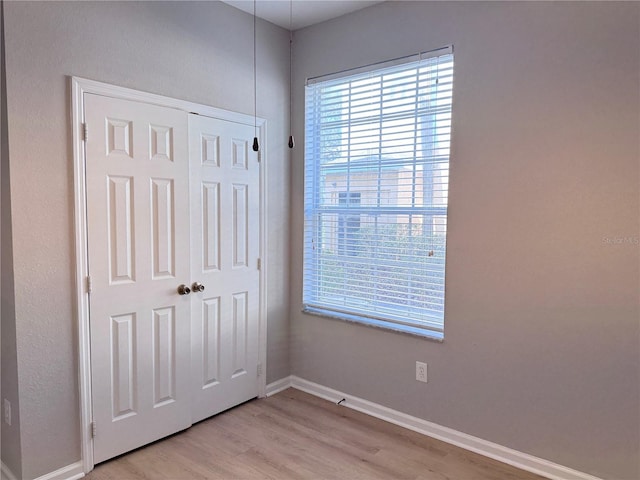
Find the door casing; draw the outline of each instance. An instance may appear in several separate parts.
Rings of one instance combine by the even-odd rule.
[[[72,133],[74,166],[74,194],[75,310],[78,332],[78,366],[81,437],[81,461],[85,474],[94,469],[92,430],[91,365],[90,351],[88,275],[87,210],[84,134],[84,94],[88,93],[126,100],[136,101],[180,110],[185,112],[253,126],[257,126],[257,134],[261,146],[259,160],[263,164],[260,170],[259,255],[261,260],[260,281],[258,357],[262,372],[258,382],[258,395],[263,398],[266,393],[266,326],[267,258],[267,197],[266,193],[267,175],[265,166],[267,161],[266,120],[248,115],[204,105],[76,77],[70,77],[72,96]]]

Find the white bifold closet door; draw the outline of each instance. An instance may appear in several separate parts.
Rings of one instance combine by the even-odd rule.
[[[91,282],[89,301],[93,420],[95,424],[94,459],[95,464],[186,428],[195,422],[257,396],[259,274],[258,270],[259,214],[259,165],[256,154],[251,150],[252,128],[245,125],[190,115],[180,110],[85,93],[85,119],[89,135],[85,143],[89,274]],[[190,294],[179,294],[180,285],[191,289]]]

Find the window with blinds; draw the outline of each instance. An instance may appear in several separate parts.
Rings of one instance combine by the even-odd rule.
[[[305,216],[303,302],[305,311],[440,338],[444,329],[445,263],[453,69],[453,49],[449,48],[387,63],[309,80],[306,87],[305,148]]]

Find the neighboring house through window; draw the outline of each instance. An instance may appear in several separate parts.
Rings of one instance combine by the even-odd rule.
[[[440,338],[444,330],[444,290],[453,60],[452,48],[400,60],[310,80],[306,88],[305,163],[305,229],[303,302],[305,311]]]
[[[338,219],[338,252],[342,255],[355,255],[358,249],[359,240],[358,235],[360,227],[360,213],[357,211],[344,214],[339,214]],[[338,204],[348,212],[354,207],[359,207],[361,203],[361,194],[356,192],[339,192]]]

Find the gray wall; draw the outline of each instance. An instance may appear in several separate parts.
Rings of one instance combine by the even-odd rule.
[[[294,114],[298,144],[292,164],[292,232],[291,287],[292,367],[295,375],[529,454],[609,479],[640,479],[639,462],[639,267],[640,3],[527,3],[387,2],[326,23],[296,31]],[[455,44],[455,68],[446,297],[445,342],[441,343],[301,314],[303,218],[303,82],[307,78],[447,45]],[[415,382],[415,360],[429,362],[429,384]]]
[[[7,84],[15,290],[15,308],[21,421],[22,475],[28,480],[80,460],[77,366],[77,326],[73,308],[73,182],[69,74],[245,113],[253,113],[252,76],[252,16],[218,2],[9,2],[5,4]],[[258,22],[258,115],[268,120],[268,242],[270,246],[268,269],[268,382],[289,375],[288,328],[288,168],[288,32],[263,21]],[[21,442],[16,436],[7,440],[1,442]]]
[[[4,2],[0,2],[0,217],[1,221],[0,230],[0,327],[1,335],[0,376],[1,380],[0,393],[0,409],[4,408],[3,403],[6,398],[12,405],[12,421],[10,426],[4,422],[4,417],[0,414],[1,459],[19,479],[21,474],[20,455],[20,428],[17,365],[15,315],[13,272],[13,252],[12,243],[9,152],[8,135],[5,56],[4,39]]]

